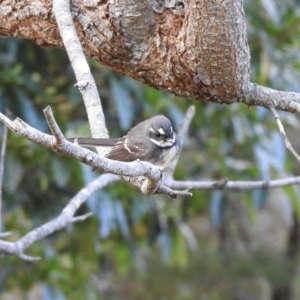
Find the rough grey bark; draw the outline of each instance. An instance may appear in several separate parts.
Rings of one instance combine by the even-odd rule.
[[[74,0],[72,4],[72,12],[77,32],[82,43],[85,54],[98,60],[103,64],[122,73],[154,87],[165,90],[182,97],[205,101],[224,103],[242,102],[248,105],[260,105],[268,108],[272,103],[275,108],[291,111],[300,110],[300,94],[282,93],[254,85],[249,82],[250,62],[242,0],[226,0],[222,1],[202,0],[191,0],[187,1],[177,0],[109,0],[105,1],[89,0],[82,1]],[[22,1],[6,0],[0,0],[0,35],[31,39],[43,46],[62,46],[60,35],[52,11],[52,5],[51,0]]]
[[[86,54],[95,58],[106,65],[122,73],[153,86],[171,91],[180,96],[195,98],[207,101],[211,100],[216,101],[235,102],[237,98],[237,91],[241,90],[243,83],[249,81],[249,51],[247,45],[242,1],[223,1],[219,3],[215,1],[187,1],[181,6],[163,9],[158,14],[151,6],[155,8],[155,4],[145,1],[125,0],[115,1],[74,1],[72,7],[75,23]],[[30,37],[42,45],[60,46],[61,42],[51,10],[51,2],[44,0],[38,1],[22,1],[22,4],[12,1],[2,1],[0,12],[2,22],[0,32],[24,38]]]

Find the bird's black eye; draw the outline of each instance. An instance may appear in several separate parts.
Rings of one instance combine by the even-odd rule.
[[[161,133],[157,132],[156,135],[156,137],[160,138],[161,137]]]

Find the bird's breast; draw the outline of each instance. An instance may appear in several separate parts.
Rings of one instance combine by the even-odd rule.
[[[162,148],[164,147],[159,147],[157,150],[157,155],[156,155],[152,158],[150,162],[158,166],[165,168],[169,167],[171,164],[177,157],[180,151],[179,150],[179,145],[175,144],[174,146],[167,148],[168,147]]]

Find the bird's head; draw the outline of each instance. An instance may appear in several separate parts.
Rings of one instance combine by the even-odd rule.
[[[161,115],[160,115],[150,119],[149,122],[150,126],[149,127],[149,135],[152,142],[157,145],[161,147],[171,147],[175,143],[176,137],[169,119]]]

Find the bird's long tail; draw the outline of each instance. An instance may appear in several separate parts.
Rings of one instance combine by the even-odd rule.
[[[117,143],[119,139],[109,139],[91,138],[69,138],[71,139],[66,139],[70,142],[81,145],[87,147],[113,147]]]

